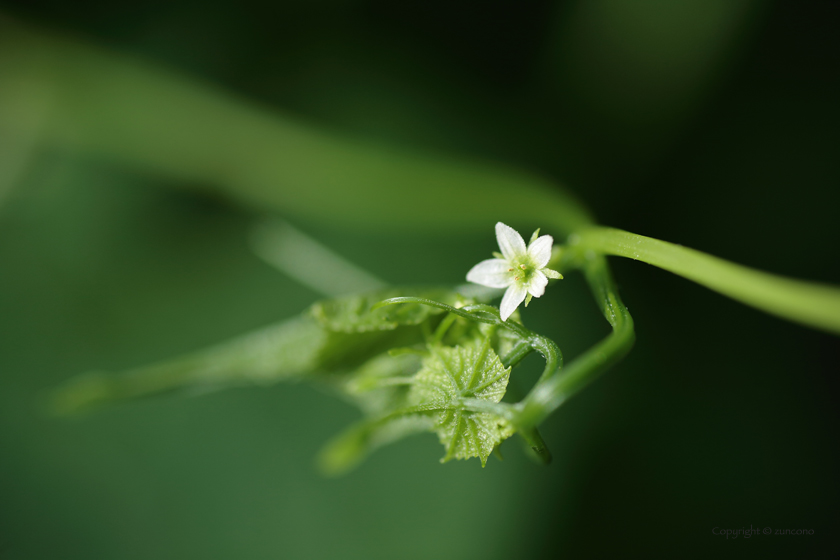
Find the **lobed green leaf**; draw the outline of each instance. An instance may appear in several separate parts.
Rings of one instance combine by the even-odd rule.
[[[511,429],[502,418],[490,413],[464,410],[462,400],[466,398],[481,399],[496,403],[500,402],[506,390],[511,370],[503,366],[498,356],[490,346],[489,340],[477,340],[461,346],[435,348],[423,364],[423,368],[417,373],[408,397],[409,404],[430,410],[439,410],[434,428],[447,451],[442,461],[480,457],[483,466],[494,448],[513,433]]]

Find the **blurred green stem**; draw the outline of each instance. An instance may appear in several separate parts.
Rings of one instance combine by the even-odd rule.
[[[176,180],[176,184],[217,188],[245,204],[340,227],[451,232],[476,230],[501,219],[513,224],[554,223],[564,234],[594,224],[585,207],[546,178],[502,165],[413,152],[344,137],[298,121],[269,107],[262,107],[213,86],[113,52],[34,31],[0,14],[0,127],[19,135],[31,135],[36,122],[38,140],[122,162]]]

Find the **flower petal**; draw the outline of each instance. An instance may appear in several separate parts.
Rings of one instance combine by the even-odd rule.
[[[552,251],[553,239],[551,235],[543,235],[529,244],[527,251],[529,256],[531,257],[538,268],[542,268],[546,266],[550,260]]]
[[[527,292],[526,288],[522,284],[514,283],[508,288],[503,297],[500,308],[500,314],[503,321],[506,321],[519,305],[525,299]]]
[[[499,221],[495,226],[497,241],[501,251],[506,259],[511,260],[526,254],[526,247],[523,239],[520,234],[510,227]]]
[[[527,291],[535,297],[541,297],[544,293],[549,280],[544,273],[540,271],[535,271],[527,287]]]
[[[493,288],[504,288],[509,286],[513,280],[513,278],[509,271],[510,267],[509,263],[505,260],[499,259],[489,259],[481,262],[474,266],[468,273],[466,277],[467,281]]]

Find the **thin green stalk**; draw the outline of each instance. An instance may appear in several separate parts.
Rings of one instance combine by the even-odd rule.
[[[446,333],[455,321],[457,320],[458,316],[450,313],[440,323],[435,331],[434,335],[432,339],[432,344],[436,345],[440,344],[444,337]]]
[[[522,402],[515,421],[518,428],[538,425],[569,398],[622,358],[631,348],[635,340],[632,318],[620,298],[605,258],[594,254],[583,265],[583,270],[595,298],[599,302],[603,314],[612,327],[614,331],[605,339],[566,366],[562,373],[540,381]]]
[[[646,262],[684,277],[741,302],[786,319],[840,335],[840,287],[786,278],[746,267],[691,249],[670,243],[612,228],[594,228],[581,231],[569,237],[569,244],[581,252],[591,251],[602,254],[626,257]]]
[[[525,340],[519,340],[514,346],[506,355],[500,358],[504,367],[514,367],[517,365],[535,349]]]
[[[546,465],[550,464],[552,460],[552,455],[536,427],[531,427],[522,429],[517,432],[532,450],[535,454],[537,459],[542,463]]]

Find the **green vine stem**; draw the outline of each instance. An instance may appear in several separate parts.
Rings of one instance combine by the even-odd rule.
[[[742,266],[695,250],[670,243],[612,228],[593,228],[583,230],[570,236],[568,243],[578,251],[626,257],[648,263],[684,277],[741,302],[786,319],[840,335],[840,289],[833,286],[787,278]]]
[[[614,331],[605,339],[574,360],[559,374],[540,380],[520,404],[514,422],[520,428],[538,425],[567,400],[585,386],[591,382],[626,355],[632,347],[635,340],[633,320],[618,294],[616,287],[605,258],[594,254],[589,256],[581,266],[595,298],[601,307],[602,312]]]

